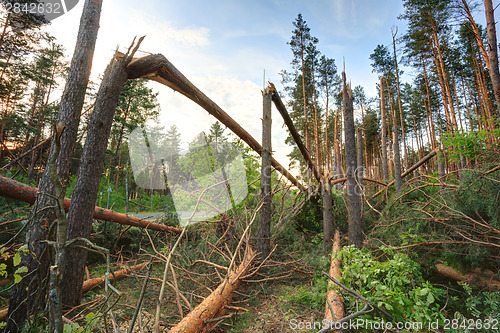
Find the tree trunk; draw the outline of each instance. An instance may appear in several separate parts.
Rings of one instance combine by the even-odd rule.
[[[497,105],[497,117],[500,117],[500,77],[498,57],[498,46],[497,41],[495,21],[494,14],[494,9],[492,4],[492,0],[484,0],[485,10],[487,25],[488,41],[488,45],[489,65],[488,67],[494,92],[495,98]]]
[[[59,111],[58,122],[62,124],[65,128],[61,138],[61,150],[56,162],[56,166],[65,189],[68,180],[80,118],[90,73],[99,24],[102,0],[85,0],[75,49],[70,67],[66,84],[61,100]],[[39,292],[44,292],[43,284],[46,280],[48,265],[45,248],[39,243],[47,237],[47,231],[44,226],[45,222],[54,220],[54,212],[47,211],[42,214],[38,214],[38,207],[46,207],[54,204],[54,200],[46,195],[42,195],[37,205],[33,206],[30,216],[30,226],[26,238],[26,243],[34,256],[23,256],[22,265],[27,267],[30,274],[25,275],[19,284],[15,284],[10,299],[10,307],[6,330],[8,332],[16,332],[23,326],[27,316],[36,313],[40,307],[45,305],[44,297],[41,298],[41,304],[36,304],[35,299],[40,299],[34,296]],[[54,194],[54,188],[50,178],[49,170],[46,168],[39,185],[40,192]],[[54,149],[54,141],[52,141],[51,155]]]
[[[400,193],[402,186],[402,182],[401,173],[402,173],[400,152],[399,145],[399,135],[397,122],[397,116],[393,106],[394,102],[393,98],[391,98],[390,89],[388,89],[389,96],[388,96],[391,102],[390,106],[391,106],[392,119],[393,127],[393,136],[392,145],[394,164],[394,176],[396,188],[396,193]],[[387,78],[385,83],[388,85]]]
[[[143,77],[147,79],[155,81],[167,86],[174,90],[179,92],[196,103],[227,127],[240,138],[249,145],[249,147],[260,155],[262,152],[262,147],[256,140],[222,109],[195,86],[180,72],[161,54],[155,54],[135,60],[129,67],[129,78],[138,78]],[[307,192],[307,190],[292,174],[273,158],[271,160],[274,168],[285,176],[290,182],[301,190]]]
[[[95,206],[94,208],[93,217],[95,219],[113,222],[120,224],[143,228],[155,231],[166,232],[174,234],[180,234],[182,229],[162,224],[158,224],[144,219],[140,219],[132,215],[128,215],[120,213],[107,209]],[[34,204],[36,200],[38,189],[16,181],[10,178],[0,176],[0,196],[3,197],[21,201],[31,204]],[[71,198],[64,198],[64,208],[67,213],[71,204]]]
[[[382,123],[381,127],[382,135],[381,142],[382,148],[381,146],[382,152],[382,166],[383,180],[388,183],[389,179],[388,164],[387,155],[387,115],[385,101],[385,94],[383,81],[385,77],[381,76],[380,79],[380,87],[381,109],[381,123]]]
[[[117,61],[113,58],[106,70],[97,97],[89,125],[86,139],[78,172],[78,176],[73,193],[71,206],[68,215],[68,240],[80,237],[89,238],[91,230],[93,213],[98,194],[99,186],[104,164],[108,141],[116,107],[119,97],[124,85],[128,78],[127,67],[141,42],[142,37],[131,53]],[[81,297],[81,286],[83,281],[87,250],[79,246],[78,242],[71,245],[67,250],[67,257],[65,269],[65,278],[62,283],[63,303],[70,306],[75,306],[79,304]]]
[[[285,106],[282,101],[273,83],[270,83],[270,88],[273,92],[272,99],[277,109],[280,113],[289,131],[304,159],[313,173],[318,182],[320,181],[321,175],[318,169],[314,163],[310,155],[309,151],[304,145],[302,141],[301,137],[297,131],[287,111]]]
[[[357,142],[357,167],[356,171],[357,179],[359,185],[362,190],[363,186],[364,167],[363,158],[363,139],[362,128],[358,127],[357,130],[357,134],[356,138]]]
[[[342,95],[343,99],[344,121],[345,149],[346,169],[347,187],[348,209],[348,234],[349,242],[361,249],[363,240],[361,226],[362,226],[361,213],[361,190],[356,178],[357,161],[355,132],[353,110],[353,100],[351,88],[346,83],[346,79],[345,72],[342,73],[343,83],[343,88]]]
[[[344,317],[344,307],[341,293],[335,288],[339,288],[330,280],[328,282],[326,298],[326,302],[324,318],[325,320],[334,322],[340,320]],[[332,247],[331,260],[329,275],[335,279],[340,281],[341,275],[341,269],[342,261],[339,257],[342,249],[341,244],[341,239],[339,230],[336,230],[334,237],[335,241]],[[334,333],[340,333],[340,331],[334,331]],[[335,316],[334,318],[332,314]]]
[[[407,152],[406,137],[404,120],[403,111],[401,103],[401,97],[400,86],[398,66],[397,56],[396,53],[395,38],[397,31],[396,32],[393,36],[393,44],[394,60],[396,76],[397,89],[398,107],[399,111],[401,128],[402,134],[403,144],[404,162],[405,168],[409,167],[408,156]]]
[[[334,235],[334,225],[333,216],[332,199],[331,186],[330,181],[326,178],[322,178],[321,185],[322,194],[323,200],[323,244],[326,251],[327,251],[331,248]]]
[[[258,234],[258,252],[260,252],[260,259],[263,260],[270,254],[270,231],[272,208],[271,177],[271,173],[272,169],[271,162],[272,147],[271,142],[271,127],[272,121],[271,116],[272,96],[273,94],[271,89],[266,88],[263,94],[263,107],[262,130],[262,147],[261,182],[261,196],[262,206],[260,212],[260,216]]]
[[[245,257],[237,269],[231,271],[227,279],[222,283],[201,303],[196,307],[175,326],[168,331],[170,333],[188,333],[209,332],[217,322],[207,322],[208,320],[221,317],[224,313],[226,309],[225,306],[229,304],[232,298],[234,292],[238,287],[243,276],[245,276],[249,269],[255,255],[253,250],[248,246]]]

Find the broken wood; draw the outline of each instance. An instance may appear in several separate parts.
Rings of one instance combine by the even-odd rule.
[[[473,285],[488,289],[492,291],[500,290],[500,281],[496,277],[494,273],[489,271],[482,271],[478,268],[472,272],[464,274],[449,266],[441,264],[437,264],[435,268],[438,273],[443,276],[460,282],[464,282],[470,285]]]
[[[318,182],[319,182],[321,178],[321,174],[318,169],[315,165],[312,159],[308,150],[302,141],[300,134],[297,131],[290,116],[275,87],[273,83],[269,82],[270,88],[273,93],[272,99],[277,109],[281,115],[290,133],[301,153],[308,166],[312,170],[315,177]]]
[[[229,275],[229,279],[220,284],[208,297],[168,332],[171,333],[209,332],[218,322],[208,322],[215,318],[222,318],[225,312],[227,306],[230,302],[234,292],[238,286],[242,278],[247,272],[255,256],[254,250],[247,246],[246,254],[243,260],[237,269],[232,271]]]
[[[114,272],[109,275],[109,281],[111,282],[122,278],[129,274],[133,271],[139,270],[148,265],[148,261],[140,264],[119,270]],[[106,281],[106,275],[101,276],[84,281],[82,287],[82,293],[85,293],[96,287],[103,286]]]
[[[109,275],[109,282],[115,281],[121,279],[132,272],[132,271],[139,270],[148,265],[148,261],[140,264],[116,271]],[[94,288],[102,286],[106,281],[106,275],[86,280],[82,286],[82,293],[86,293]],[[0,322],[6,321],[8,311],[8,307],[0,309]]]
[[[334,289],[334,283],[329,280],[327,288],[326,302],[325,313],[324,317],[328,322],[337,321],[343,318],[344,314],[344,308],[340,292],[336,289]],[[335,233],[333,247],[332,246],[331,263],[329,273],[334,279],[340,280],[341,274],[341,268],[342,262],[339,256],[341,250],[340,233],[338,228]],[[339,330],[334,332],[340,332]]]
[[[439,150],[439,146],[430,152],[415,164],[407,170],[401,174],[401,178],[405,178],[406,176],[412,172],[436,155]],[[381,194],[385,189],[386,188],[382,189],[378,192],[374,194],[372,198],[374,198]],[[394,184],[395,182],[394,180],[387,184],[387,188]]]
[[[152,222],[148,220],[138,218],[134,216],[116,212],[109,209],[106,209],[96,206],[94,210],[93,218],[106,221],[148,229],[156,231],[168,232],[175,234],[180,234],[182,229]],[[6,177],[0,176],[0,196],[29,203],[30,204],[35,203],[37,193],[39,193],[37,188],[29,186],[25,184]],[[71,198],[64,198],[64,206],[66,213],[68,210],[71,203]]]
[[[161,83],[182,94],[200,106],[231,130],[235,134],[245,142],[252,149],[260,155],[262,155],[262,147],[255,138],[254,138],[242,127],[214,102],[195,86],[172,64],[161,54],[156,54],[133,59],[127,69],[129,79],[144,78]],[[281,173],[294,185],[303,191],[308,191],[292,174],[272,157],[272,166]],[[118,52],[117,59],[123,58],[123,54]]]

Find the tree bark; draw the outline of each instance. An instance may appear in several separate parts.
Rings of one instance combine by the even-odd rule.
[[[346,79],[345,72],[342,73],[343,83],[343,89],[342,93],[343,101],[344,123],[345,147],[346,172],[347,184],[348,212],[348,236],[350,244],[352,244],[361,249],[363,240],[361,225],[362,227],[361,210],[361,190],[356,177],[357,161],[355,132],[353,110],[353,100],[351,88],[346,83]]]
[[[280,113],[289,131],[304,159],[313,173],[317,181],[319,182],[321,177],[319,170],[313,161],[309,153],[309,150],[305,147],[303,143],[300,135],[297,131],[289,115],[287,110],[278,93],[273,83],[270,83],[270,88],[273,90],[272,99],[277,109]]]
[[[326,300],[327,298],[325,309],[324,319],[328,321],[328,322],[341,320],[344,316],[344,307],[341,294],[338,290],[334,289],[338,287],[336,287],[333,282],[329,280],[327,289]],[[331,263],[329,273],[330,276],[339,281],[341,277],[341,269],[342,261],[339,257],[341,249],[342,249],[341,244],[340,233],[338,229],[335,233],[334,242],[332,248],[331,259]],[[333,331],[336,333],[341,331]],[[333,315],[336,317],[331,316],[333,311]]]
[[[323,178],[321,182],[321,186],[323,202],[323,244],[326,251],[327,251],[331,248],[334,235],[334,225],[333,214],[332,199],[331,186],[330,182],[327,178]]]
[[[493,87],[495,98],[497,105],[497,117],[500,117],[500,77],[498,57],[498,46],[497,41],[495,21],[494,14],[494,9],[492,4],[492,0],[484,0],[486,19],[487,23],[488,43],[488,51],[489,65],[488,67]]]
[[[85,0],[76,45],[62,97],[59,110],[58,121],[65,127],[61,140],[61,150],[56,162],[57,168],[65,190],[68,180],[80,118],[91,69],[92,62],[99,24],[102,0]],[[39,307],[44,305],[44,297],[40,298],[42,304],[35,304],[34,300],[39,298],[34,296],[39,292],[44,292],[43,284],[47,275],[48,265],[45,248],[39,243],[47,237],[47,230],[44,226],[44,221],[53,221],[55,214],[48,211],[39,215],[37,211],[38,207],[44,207],[54,205],[54,199],[44,194],[32,209],[30,216],[30,226],[26,238],[26,243],[34,256],[23,256],[22,265],[28,268],[29,274],[25,275],[21,282],[15,285],[11,294],[10,301],[11,305],[6,330],[8,332],[17,332],[23,325],[28,315],[38,312]],[[39,185],[40,192],[54,194],[54,188],[50,178],[49,168],[46,168]],[[52,155],[55,145],[53,139],[50,151]]]
[[[360,187],[362,190],[363,184],[364,169],[363,156],[363,141],[362,128],[358,126],[357,130],[357,134],[356,138],[357,142],[357,168],[356,170],[357,180]]]
[[[399,136],[396,113],[393,106],[393,100],[390,94],[390,90],[388,89],[389,96],[388,96],[391,102],[391,106],[393,129],[393,133],[392,148],[394,156],[393,155],[394,161],[394,176],[396,187],[396,193],[400,193],[402,187],[402,183],[401,172],[402,174],[401,161],[399,143]],[[385,83],[388,85],[387,78]]]
[[[162,224],[158,224],[144,219],[140,219],[134,216],[120,213],[107,209],[95,206],[94,209],[93,218],[95,219],[113,222],[120,224],[143,228],[155,231],[166,232],[174,234],[180,234],[182,229]],[[39,190],[35,188],[6,177],[0,176],[0,196],[33,204],[35,203],[36,197]],[[71,204],[71,199],[65,197],[64,202],[64,208],[67,213]]]
[[[142,41],[143,37],[138,42],[133,50],[118,61],[113,58],[106,70],[97,97],[89,125],[86,139],[78,172],[78,176],[73,193],[71,205],[68,214],[68,239],[80,238],[89,238],[91,231],[93,213],[98,194],[99,185],[103,170],[108,141],[116,107],[119,97],[124,85],[128,78],[127,67],[137,49]],[[62,283],[63,303],[70,306],[75,306],[79,304],[81,297],[81,286],[83,281],[87,250],[76,243],[71,245],[67,250],[67,256],[65,268],[65,278]]]
[[[250,266],[255,255],[253,250],[248,246],[245,257],[236,270],[231,271],[227,280],[220,284],[208,297],[181,320],[178,324],[168,331],[170,333],[190,333],[207,332],[211,330],[217,322],[207,322],[208,320],[221,317],[225,311],[225,306],[229,304],[232,298],[234,292],[238,287],[242,277],[244,277]]]
[[[261,198],[262,206],[260,210],[260,215],[258,233],[258,252],[260,252],[260,259],[263,260],[270,254],[270,230],[272,210],[271,175],[272,168],[271,163],[272,150],[271,137],[271,127],[272,121],[271,117],[272,97],[273,94],[271,89],[266,88],[263,94],[263,107],[262,130],[262,152],[261,156],[262,160],[261,169]]]

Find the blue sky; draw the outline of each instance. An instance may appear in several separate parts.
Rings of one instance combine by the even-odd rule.
[[[140,50],[153,53],[162,53],[196,85],[244,127],[260,142],[261,132],[261,95],[264,69],[267,78],[281,88],[279,71],[289,69],[292,55],[287,42],[291,38],[292,24],[298,13],[302,14],[311,30],[311,34],[319,39],[318,49],[336,62],[341,71],[343,56],[346,60],[346,74],[353,85],[362,85],[369,96],[375,96],[377,77],[372,71],[369,56],[378,44],[391,44],[391,27],[398,25],[400,33],[404,32],[404,23],[396,18],[403,11],[402,0],[320,0],[298,1],[274,0],[233,1],[227,0],[170,0],[166,1],[154,0],[104,0],[100,28],[93,65],[92,77],[96,79],[104,70],[117,46],[123,51],[136,35],[147,35]],[[165,125],[175,124],[181,129],[184,144],[188,143],[198,132],[207,130],[214,119],[190,101],[167,88],[155,83],[151,86],[158,92],[162,110],[160,122]],[[66,48],[69,57],[74,49],[83,0],[72,11],[57,19],[48,28]],[[284,165],[288,165],[287,153],[292,149],[283,143],[287,135],[277,111],[273,111],[273,148],[276,158]]]

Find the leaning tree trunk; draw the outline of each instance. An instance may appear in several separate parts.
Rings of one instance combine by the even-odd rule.
[[[141,42],[142,37],[131,53],[117,61],[114,57],[105,72],[97,97],[88,129],[77,178],[68,215],[68,240],[80,237],[88,238],[91,232],[92,218],[97,197],[105,159],[108,141],[116,107],[121,91],[128,78],[127,67]],[[68,248],[65,269],[65,277],[62,284],[63,303],[70,306],[75,306],[79,304],[82,295],[81,286],[83,281],[87,250],[77,242]]]
[[[348,234],[349,242],[360,248],[362,245],[362,232],[361,228],[362,224],[361,215],[361,190],[358,182],[356,178],[357,161],[355,132],[353,110],[353,100],[351,88],[347,86],[346,81],[345,72],[342,73],[343,81],[343,88],[342,95],[343,99],[344,121],[345,145],[346,173],[347,182],[348,214]]]
[[[498,57],[498,46],[497,42],[495,22],[493,5],[492,4],[492,0],[484,0],[487,25],[488,41],[489,71],[493,87],[495,98],[497,105],[497,117],[500,117],[500,77]]]
[[[90,74],[93,56],[98,30],[102,4],[102,0],[86,0],[84,6],[75,49],[69,71],[67,80],[60,104],[58,120],[65,128],[61,138],[61,147],[59,155],[56,161],[56,165],[65,188],[69,175],[80,118]],[[33,206],[30,216],[30,224],[26,239],[29,250],[35,255],[22,256],[22,265],[28,268],[29,274],[25,275],[19,284],[15,284],[10,299],[10,304],[6,332],[17,332],[23,325],[28,315],[35,313],[45,303],[44,298],[35,297],[36,293],[43,292],[48,269],[48,259],[45,247],[41,245],[41,241],[47,239],[47,230],[44,226],[44,221],[51,221],[55,219],[54,212],[46,210],[42,213],[37,212],[38,208],[42,208],[54,205],[54,200],[49,196],[40,194],[38,204]],[[39,185],[40,193],[55,193],[48,168],[46,168]],[[54,141],[52,141],[51,154],[54,150]],[[36,304],[35,299],[41,300],[41,304]]]
[[[271,89],[266,88],[263,94],[262,142],[261,186],[261,196],[262,206],[260,212],[260,216],[258,234],[258,249],[262,261],[270,254],[270,229],[272,209],[271,176],[272,167],[271,164],[271,154],[272,150],[271,139],[271,126],[272,122],[271,115],[272,97],[273,93]]]

